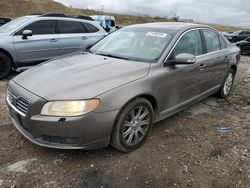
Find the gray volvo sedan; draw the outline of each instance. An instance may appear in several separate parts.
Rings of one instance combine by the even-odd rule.
[[[90,48],[88,52],[81,52],[61,57],[39,65],[21,74],[9,81],[6,93],[6,100],[9,107],[14,125],[24,136],[32,142],[44,147],[67,149],[95,149],[108,146],[110,144],[115,148],[123,152],[130,152],[140,147],[145,141],[149,134],[153,124],[176,113],[184,108],[213,94],[225,98],[230,94],[240,57],[240,51],[236,46],[231,44],[219,33],[211,27],[196,24],[182,23],[152,23],[129,26],[107,36]]]

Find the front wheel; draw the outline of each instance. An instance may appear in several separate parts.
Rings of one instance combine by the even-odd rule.
[[[11,73],[12,69],[12,62],[10,58],[5,54],[0,52],[0,80],[5,78]]]
[[[127,105],[121,112],[117,120],[112,134],[111,143],[112,146],[120,151],[125,152],[130,152],[137,149],[138,148],[144,143],[149,134],[152,127],[154,115],[152,106],[149,101],[143,98],[138,98],[132,102]]]
[[[227,98],[229,95],[231,91],[233,84],[235,76],[235,71],[231,69],[230,69],[227,74],[220,89],[217,94],[218,97],[223,98]]]

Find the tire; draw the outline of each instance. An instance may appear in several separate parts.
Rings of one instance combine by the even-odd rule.
[[[111,145],[118,150],[122,152],[127,153],[135,150],[142,146],[151,131],[154,119],[154,114],[153,109],[151,103],[147,100],[143,98],[137,98],[124,107],[118,116],[116,123],[114,127],[111,139]]]
[[[0,80],[6,78],[12,71],[12,60],[5,54],[1,52],[0,53]]]
[[[237,42],[237,38],[235,37],[233,38],[232,39],[232,43],[236,43]]]
[[[216,95],[221,98],[227,98],[229,95],[231,91],[233,84],[235,76],[235,74],[236,74],[234,70],[230,69],[229,70],[226,75],[220,89]]]

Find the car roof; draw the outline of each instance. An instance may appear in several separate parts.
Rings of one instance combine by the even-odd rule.
[[[127,27],[140,27],[149,28],[153,28],[157,29],[157,28],[169,30],[175,30],[177,31],[182,29],[195,28],[199,27],[206,28],[210,28],[210,27],[205,25],[193,23],[183,22],[158,22],[154,23],[150,23],[138,24],[130,26]]]
[[[90,23],[96,26],[97,28],[98,26],[98,29],[102,29],[101,25],[99,28],[99,22],[98,24],[97,22],[93,20],[83,19],[75,17],[70,17],[64,16],[66,17],[61,16],[63,17],[57,16],[49,16],[33,15],[26,15],[28,16],[23,16],[29,18],[31,19],[29,20],[59,20],[74,21],[89,23]]]
[[[55,15],[51,14],[53,15],[48,15],[44,14],[46,15],[40,14],[35,14],[31,15],[23,16],[25,17],[29,17],[31,19],[48,19],[63,20],[79,21],[82,21],[93,22],[94,20],[85,19],[77,17],[64,15],[62,13],[62,16],[58,15],[58,17],[55,13]]]

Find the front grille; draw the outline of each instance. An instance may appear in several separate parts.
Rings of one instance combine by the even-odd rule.
[[[23,97],[12,91],[11,92],[8,88],[7,95],[7,99],[8,101],[15,109],[19,113],[23,116],[25,116],[27,114],[29,103],[29,101]]]
[[[42,136],[41,140],[48,143],[61,144],[75,144],[75,145],[79,143],[79,139],[74,137],[62,137],[56,136],[42,135]]]
[[[12,118],[15,120],[18,125],[22,126],[22,121],[20,115],[12,109],[10,109],[10,113]]]

